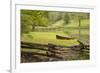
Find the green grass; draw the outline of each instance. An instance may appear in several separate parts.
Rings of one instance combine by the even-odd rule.
[[[67,35],[62,32],[31,32],[28,34],[24,34],[24,35],[21,40],[24,41],[36,43],[45,44],[51,43],[57,45],[61,45],[68,46],[75,45],[79,44],[76,39],[74,40],[62,40],[56,39],[56,34],[64,35],[65,36],[69,36]]]

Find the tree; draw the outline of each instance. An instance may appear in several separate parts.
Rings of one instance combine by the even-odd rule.
[[[21,34],[26,33],[27,33],[32,30],[32,26],[33,22],[31,21],[33,21],[31,16],[30,16],[26,14],[21,14]]]
[[[34,32],[35,26],[48,26],[49,22],[48,16],[48,12],[44,11],[34,10],[21,10],[21,32],[23,33],[27,33],[33,30]]]
[[[69,15],[68,13],[64,13],[64,17],[63,18],[65,22],[65,24],[68,24],[70,20]]]

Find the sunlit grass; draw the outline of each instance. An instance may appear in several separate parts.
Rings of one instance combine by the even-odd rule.
[[[79,44],[76,39],[74,40],[61,40],[56,38],[57,33],[58,34],[66,36],[67,36],[69,35],[62,33],[64,32],[32,32],[28,34],[25,34],[22,38],[23,41],[31,42],[35,43],[46,44],[51,43],[57,45],[62,45],[66,46],[75,45]],[[27,36],[30,35],[31,37],[31,38]]]

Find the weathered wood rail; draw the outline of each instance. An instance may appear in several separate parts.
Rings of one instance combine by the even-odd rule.
[[[66,29],[73,29],[71,30],[75,29],[73,30],[78,29],[76,30],[83,29],[88,29],[88,27],[36,27],[34,31],[41,31],[45,32],[49,31],[47,32],[54,31],[62,31]]]
[[[78,45],[69,46],[55,45],[50,43],[46,44],[42,44],[36,43],[25,42],[21,41],[21,48],[35,49],[44,50],[45,51],[54,53],[58,53],[59,52],[53,50],[61,50],[63,48],[70,48],[74,50],[77,50],[82,51],[85,47],[85,49],[89,50],[89,45],[85,45],[80,42],[80,44]]]
[[[79,45],[67,46],[57,45],[49,43],[47,44],[41,44],[37,43],[25,42],[21,41],[21,48],[24,49],[22,48],[27,49],[28,48],[30,50],[37,49],[38,50],[45,51],[45,53],[38,52],[32,51],[23,51],[22,49],[21,54],[21,58],[22,60],[20,61],[25,62],[24,60],[28,61],[27,62],[31,61],[29,62],[34,62],[49,61],[54,61],[65,60],[66,57],[64,56],[66,55],[70,52],[71,52],[71,51],[74,51],[74,52],[75,54],[75,51],[78,52],[82,52],[85,50],[83,49],[87,49],[85,51],[87,50],[88,52],[89,49],[89,45],[82,45],[84,44],[80,42],[80,44]],[[69,50],[69,52],[68,51],[63,50],[63,48],[71,48],[71,50]],[[73,54],[73,52],[68,56],[67,58],[72,58],[72,56],[69,56],[72,54]],[[87,52],[86,52],[87,55],[89,53]],[[77,54],[74,55],[75,56]]]
[[[63,48],[74,48],[72,49],[77,48],[79,48],[79,50],[83,50],[81,48],[85,49],[83,48],[87,47],[88,50],[89,46],[90,45],[84,45],[84,44],[80,42],[80,44],[79,45],[67,46],[57,45],[49,43],[47,44],[43,44],[35,43],[25,42],[21,41],[21,48],[25,48],[34,49],[35,48],[43,50],[49,50],[45,48],[57,49],[55,48],[58,47],[60,48],[58,49]]]

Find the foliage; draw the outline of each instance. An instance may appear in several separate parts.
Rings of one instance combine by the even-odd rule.
[[[76,25],[77,24],[81,24],[82,19],[89,19],[89,13],[84,13],[76,12],[78,13],[74,12],[63,12],[49,11],[44,11],[40,10],[42,11],[38,10],[21,10],[21,34],[30,32],[35,30],[35,27],[40,26],[44,27],[53,26],[53,24],[54,24],[58,25],[55,27],[64,26],[68,24],[68,26],[71,22],[71,20],[75,20]],[[57,24],[59,21],[63,21],[63,23]]]
[[[48,20],[47,16],[46,16],[44,11],[40,11],[26,10],[21,10],[21,32],[23,33],[30,32],[30,31],[35,29],[35,26],[47,26],[49,24],[49,20]]]
[[[26,14],[21,14],[21,33],[24,34],[22,33],[27,33],[32,30],[32,26],[33,22],[31,21],[33,21],[31,16],[30,16]]]
[[[68,24],[70,19],[68,14],[65,14],[64,17],[65,24]]]

